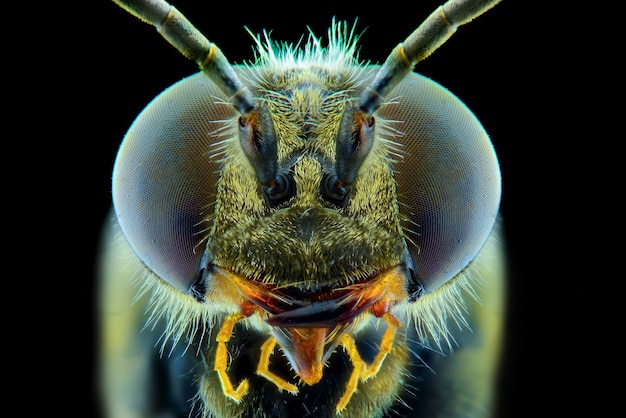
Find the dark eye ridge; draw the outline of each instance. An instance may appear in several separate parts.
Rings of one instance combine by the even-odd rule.
[[[349,192],[349,187],[338,178],[336,174],[326,174],[322,180],[321,189],[322,187],[322,193],[326,200],[332,203],[337,204],[343,204]]]
[[[264,193],[271,204],[276,205],[281,203],[293,196],[295,192],[295,183],[292,177],[285,173],[278,173],[275,179],[268,184],[264,189]]]

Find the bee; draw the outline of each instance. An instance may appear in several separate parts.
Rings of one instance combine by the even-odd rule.
[[[493,416],[503,317],[503,260],[497,232],[501,187],[499,163],[489,136],[475,115],[452,93],[434,81],[413,71],[416,64],[431,54],[461,26],[495,6],[498,1],[451,0],[436,9],[406,40],[393,49],[382,66],[358,61],[356,27],[333,20],[325,42],[312,33],[298,46],[274,41],[268,32],[253,36],[256,57],[252,63],[235,65],[176,8],[162,0],[114,0],[119,6],[151,25],[184,56],[196,62],[201,70],[166,89],[147,105],[125,134],[115,162],[112,180],[113,211],[105,227],[100,269],[102,334],[100,392],[106,417],[288,417]]]

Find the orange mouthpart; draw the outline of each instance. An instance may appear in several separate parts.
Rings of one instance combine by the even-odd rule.
[[[403,266],[398,266],[350,285],[340,288],[308,293],[292,288],[281,287],[248,279],[232,272],[220,270],[227,279],[235,286],[240,297],[239,304],[242,317],[249,316],[256,312],[269,324],[273,336],[277,341],[293,368],[305,384],[312,385],[320,381],[323,375],[323,366],[341,340],[348,327],[362,314],[369,311],[378,318],[384,316],[395,303],[408,297],[405,287],[407,271]],[[234,296],[233,292],[232,286],[228,296]],[[269,360],[270,353],[263,353]],[[273,344],[266,349],[273,350]]]

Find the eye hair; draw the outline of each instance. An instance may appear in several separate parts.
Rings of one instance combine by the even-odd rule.
[[[475,297],[476,293],[473,290],[473,275],[460,273],[457,277],[434,291],[422,297],[415,303],[398,305],[393,312],[399,318],[404,317],[408,327],[411,320],[421,345],[442,353],[446,350],[451,351],[457,344],[449,327],[453,322],[460,328],[471,329],[465,318],[465,314],[468,310],[463,295],[464,291]]]
[[[228,160],[230,155],[240,149],[238,137],[238,124],[239,114],[229,119],[212,121],[215,123],[219,123],[221,125],[209,134],[213,136],[220,137],[222,138],[210,144],[211,148],[208,155],[213,159],[223,164]]]
[[[376,119],[377,127],[376,138],[374,142],[373,150],[380,149],[381,151],[381,156],[390,164],[394,164],[400,161],[404,158],[404,144],[392,138],[401,138],[405,134],[398,129],[394,128],[392,125],[400,122],[398,121],[390,120],[377,115]]]
[[[142,330],[149,329],[153,331],[161,322],[165,325],[163,331],[155,344],[160,346],[160,355],[164,354],[168,345],[170,346],[168,356],[172,354],[176,346],[182,342],[186,344],[183,355],[197,337],[199,342],[209,335],[211,329],[215,327],[217,314],[208,305],[199,303],[190,295],[182,293],[165,283],[152,272],[146,271],[143,276],[144,284],[139,291],[137,297],[150,297],[146,309],[147,319]],[[203,345],[198,344],[198,351]]]

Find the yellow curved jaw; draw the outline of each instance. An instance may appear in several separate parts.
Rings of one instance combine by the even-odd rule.
[[[262,346],[256,373],[271,381],[281,390],[294,394],[298,394],[298,387],[270,371],[269,364],[276,345],[278,344],[301,380],[308,385],[314,385],[322,379],[325,361],[330,357],[338,345],[344,348],[354,367],[343,394],[336,406],[338,414],[345,408],[360,382],[375,376],[381,368],[385,358],[392,349],[396,331],[402,324],[389,311],[395,302],[406,296],[404,272],[399,266],[377,275],[372,279],[337,290],[315,295],[315,301],[299,301],[296,308],[282,311],[281,306],[293,306],[294,302],[284,294],[263,284],[246,279],[229,271],[222,275],[238,288],[240,296],[240,312],[226,316],[216,339],[217,343],[214,369],[218,373],[224,394],[238,403],[248,391],[249,383],[244,379],[235,389],[227,373],[229,355],[226,344],[230,341],[236,323],[254,314],[261,315],[270,326],[270,335]],[[350,325],[361,316],[370,314],[384,319],[388,326],[381,340],[379,351],[370,365],[364,361],[358,351],[354,338],[350,332]]]

